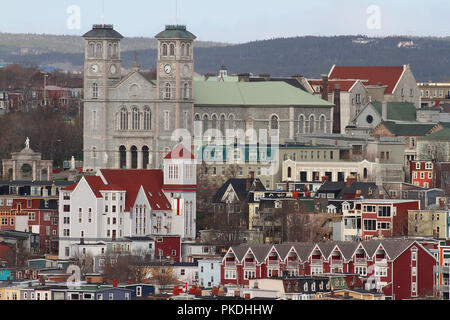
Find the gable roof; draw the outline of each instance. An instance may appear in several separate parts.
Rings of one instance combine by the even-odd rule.
[[[392,94],[402,75],[405,69],[405,66],[338,66],[334,65],[331,70],[329,74],[329,79],[353,79],[368,80],[363,84],[368,85],[376,86],[380,84],[387,86],[385,93],[388,94]]]
[[[419,138],[419,140],[430,141],[450,141],[450,128],[443,127],[445,128],[441,130],[426,136]]]
[[[151,207],[155,210],[161,209],[162,210],[167,210],[171,208],[171,206],[166,197],[162,191],[163,183],[163,170],[108,170],[104,169],[99,172],[107,182],[109,184],[120,186],[122,188],[127,191],[126,197],[125,210],[129,211],[134,204],[139,191],[142,186],[145,191]]]
[[[232,187],[239,199],[241,201],[245,200],[248,196],[250,191],[258,190],[259,191],[264,191],[266,190],[259,178],[253,179],[248,179],[244,178],[240,179],[236,178],[232,178],[223,184],[216,193],[213,198],[213,203],[218,203],[222,202],[222,199],[225,193],[228,189],[231,184],[231,188]],[[247,181],[251,182],[249,190],[247,190]]]
[[[194,93],[195,101],[195,105],[214,105],[255,106],[304,106],[327,107],[333,107],[332,103],[321,99],[300,89],[294,87],[284,82],[280,81],[250,82],[215,82],[195,81],[195,89]]]
[[[398,123],[391,121],[380,122],[379,126],[380,125],[384,125],[390,132],[396,136],[425,136],[429,131],[435,127],[435,124],[425,124],[414,122],[416,123]]]
[[[168,155],[166,155],[164,159],[195,159],[191,152],[186,149],[182,144],[177,144]]]
[[[417,117],[417,110],[413,103],[406,102],[387,102],[387,120],[412,121],[416,121]],[[374,108],[377,113],[381,116],[382,114],[382,102],[376,101],[369,102]]]

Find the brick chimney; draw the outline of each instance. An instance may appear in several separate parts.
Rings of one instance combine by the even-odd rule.
[[[333,133],[340,134],[341,132],[341,102],[340,95],[341,91],[339,82],[334,85],[334,103],[335,105],[333,115]]]
[[[246,191],[249,191],[251,184],[251,175],[249,174],[246,181]]]
[[[328,101],[328,84],[329,86],[328,76],[326,75],[322,75],[322,99],[326,101]]]

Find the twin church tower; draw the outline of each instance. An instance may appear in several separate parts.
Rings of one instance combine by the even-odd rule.
[[[160,168],[164,157],[170,152],[177,142],[171,139],[172,133],[177,129],[186,129],[193,133],[194,113],[193,83],[194,71],[193,43],[196,37],[183,26],[177,25],[169,25],[156,36],[158,44],[156,79],[151,79],[140,71],[135,58],[135,65],[128,74],[122,74],[121,46],[122,35],[113,29],[113,25],[94,25],[92,30],[83,35],[85,42],[84,87],[84,169],[88,171],[102,169],[143,169]]]

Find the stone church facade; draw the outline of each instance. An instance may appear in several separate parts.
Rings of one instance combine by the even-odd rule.
[[[172,134],[178,129],[185,129],[193,135],[203,134],[209,129],[256,130],[267,129],[269,135],[277,134],[280,142],[294,140],[302,134],[317,133],[331,133],[333,120],[333,105],[285,83],[276,82],[250,83],[228,83],[224,81],[218,84],[210,84],[194,79],[194,41],[196,37],[183,26],[166,26],[165,30],[155,36],[158,41],[157,75],[156,80],[147,79],[139,70],[136,61],[134,68],[125,76],[121,76],[121,57],[120,42],[123,37],[109,25],[95,25],[92,30],[84,35],[85,45],[84,87],[85,92],[84,135],[84,171],[122,168],[133,169],[161,168],[163,158],[180,141],[172,141]]]

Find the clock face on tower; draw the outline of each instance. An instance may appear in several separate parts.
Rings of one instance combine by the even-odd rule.
[[[117,67],[115,65],[111,65],[110,69],[110,73],[114,75],[115,74],[117,73]]]
[[[99,70],[99,66],[97,64],[93,64],[95,65],[92,65],[90,69],[93,73],[97,73]]]
[[[171,65],[168,64],[164,66],[164,70],[166,74],[170,74],[172,71],[172,69]]]

